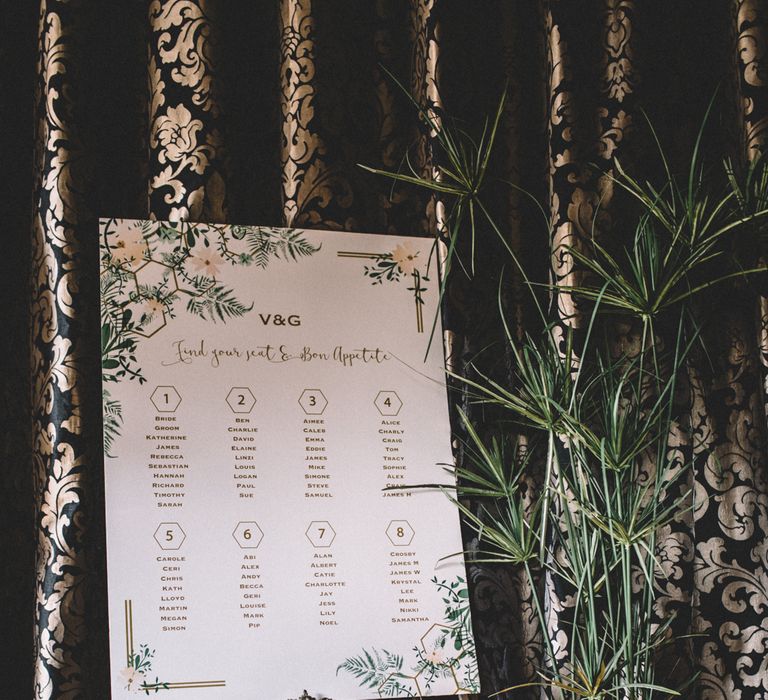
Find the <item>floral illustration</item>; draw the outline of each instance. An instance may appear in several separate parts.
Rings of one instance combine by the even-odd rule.
[[[423,316],[423,294],[427,289],[423,283],[430,281],[428,274],[430,260],[421,260],[419,251],[409,240],[397,245],[391,252],[375,253],[370,253],[350,251],[338,251],[338,257],[366,259],[372,260],[374,264],[364,266],[363,274],[371,279],[373,284],[382,284],[385,280],[389,282],[399,282],[404,278],[411,278],[412,284],[406,289],[412,292],[416,309],[416,316],[417,332],[422,333],[424,329]]]
[[[152,667],[152,660],[156,651],[149,649],[148,645],[141,644],[138,653],[129,652],[129,665],[120,671],[120,675],[125,683],[125,689],[143,691],[148,695],[150,691],[157,692],[162,689],[169,689],[168,684],[160,681],[156,677],[154,682],[148,683],[146,679]]]
[[[119,403],[111,398],[108,389],[109,383],[129,379],[143,384],[145,380],[135,354],[142,339],[151,337],[162,330],[182,311],[214,323],[240,317],[252,310],[254,304],[239,299],[225,281],[227,269],[236,266],[266,268],[271,261],[294,262],[314,254],[319,248],[306,240],[299,230],[260,227],[213,225],[108,219],[101,222],[101,274],[100,278],[102,363],[105,451],[109,457],[115,440],[119,435],[122,418]],[[160,130],[161,138],[173,140],[180,154],[186,143],[183,131],[171,131],[170,125],[167,130]]]
[[[127,665],[118,672],[125,690],[143,694],[157,693],[162,690],[185,689],[221,688],[226,686],[225,680],[179,681],[175,682],[165,681],[160,681],[156,675],[152,682],[149,675],[152,670],[152,665],[155,655],[155,650],[149,648],[149,644],[140,644],[138,653],[134,649],[133,606],[131,600],[124,600],[124,615]]]
[[[384,649],[363,649],[360,655],[347,658],[336,670],[352,674],[358,681],[360,687],[376,691],[380,697],[420,697],[431,690],[437,680],[446,678],[454,687],[454,694],[479,692],[478,673],[475,648],[471,628],[468,592],[463,578],[457,577],[453,582],[439,581],[435,576],[432,580],[445,605],[445,611],[441,622],[428,625],[412,650],[413,656],[406,668],[404,656]]]

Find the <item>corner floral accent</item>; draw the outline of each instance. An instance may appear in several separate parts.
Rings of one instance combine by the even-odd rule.
[[[320,249],[305,239],[299,230],[273,228],[107,219],[100,222],[101,257],[100,293],[101,297],[101,334],[105,454],[110,457],[114,442],[119,435],[122,418],[120,404],[110,397],[108,384],[126,379],[146,382],[135,356],[141,339],[151,337],[161,331],[182,311],[214,323],[240,317],[251,311],[253,304],[241,301],[223,281],[227,269],[236,266],[253,266],[263,269],[272,261],[294,262],[313,254]],[[177,148],[184,148],[182,133]]]
[[[205,688],[219,688],[227,686],[224,680],[187,681],[173,682],[162,681],[156,676],[153,682],[148,682],[148,675],[152,669],[152,662],[156,652],[146,644],[140,644],[138,654],[134,649],[132,600],[124,600],[125,635],[127,666],[119,671],[121,679],[125,682],[124,689],[130,692],[142,692],[147,695],[163,690]]]
[[[363,274],[371,279],[373,284],[381,284],[385,281],[399,283],[403,277],[412,279],[412,285],[406,288],[413,293],[416,312],[417,333],[424,333],[423,310],[423,294],[427,289],[422,283],[430,281],[428,274],[430,260],[419,260],[420,251],[407,241],[396,246],[391,252],[375,253],[370,253],[350,251],[341,251],[337,253],[338,257],[365,259],[372,260],[376,264],[364,266]],[[424,267],[419,267],[422,262]]]
[[[423,697],[439,679],[449,679],[454,685],[453,695],[479,692],[478,672],[475,647],[471,629],[468,591],[464,579],[460,576],[450,583],[433,576],[432,581],[446,606],[442,621],[429,626],[412,649],[412,655],[405,671],[405,658],[401,655],[382,649],[373,648],[369,651],[364,648],[359,656],[350,657],[337,667],[337,672],[344,671],[358,679],[360,687],[375,690],[380,697]]]

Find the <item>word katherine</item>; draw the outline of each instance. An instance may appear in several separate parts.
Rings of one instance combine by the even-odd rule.
[[[235,346],[229,348],[207,347],[205,338],[193,345],[186,345],[185,339],[172,342],[174,360],[161,363],[165,366],[180,364],[190,364],[199,358],[210,358],[210,364],[214,367],[219,367],[224,360],[238,360],[244,362],[255,360],[264,360],[277,364],[291,361],[308,362],[318,361],[338,363],[345,367],[351,367],[358,363],[369,364],[380,364],[391,359],[390,355],[379,347],[369,348],[346,349],[342,346],[337,346],[331,351],[318,351],[309,346],[293,349],[286,345],[273,346],[269,344],[252,348],[239,348]]]

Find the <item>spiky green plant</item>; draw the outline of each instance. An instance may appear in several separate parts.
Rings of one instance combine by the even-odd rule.
[[[448,238],[448,274],[472,274],[481,225],[500,239],[529,288],[544,331],[519,338],[507,328],[500,299],[499,308],[507,344],[515,361],[515,377],[506,384],[473,368],[472,378],[454,377],[474,402],[496,406],[502,418],[493,431],[459,411],[466,436],[463,463],[446,468],[452,478],[447,483],[421,484],[404,488],[441,487],[455,501],[476,534],[477,547],[467,553],[473,561],[505,563],[521,567],[529,581],[544,638],[544,656],[535,681],[499,692],[538,685],[549,698],[655,700],[678,695],[693,684],[694,675],[673,681],[658,677],[655,660],[661,648],[681,640],[672,616],[659,617],[653,604],[665,574],[657,558],[657,535],[664,527],[680,525],[693,505],[690,450],[676,449],[675,440],[695,441],[684,431],[689,363],[706,356],[699,301],[713,286],[767,270],[764,264],[738,262],[733,252],[746,248],[739,240],[747,235],[754,244],[765,233],[768,214],[768,170],[762,162],[750,164],[740,176],[728,162],[720,173],[705,168],[701,145],[703,125],[684,177],[675,177],[660,147],[664,176],[660,183],[640,182],[616,162],[611,178],[639,208],[627,244],[609,249],[595,236],[569,251],[585,272],[581,282],[568,286],[546,286],[551,297],[564,292],[575,297],[588,322],[581,332],[549,319],[542,299],[483,198],[490,177],[488,168],[504,101],[476,141],[425,109],[418,114],[434,134],[442,162],[431,179],[413,172],[372,172],[428,189],[446,201],[449,217],[441,235]],[[565,656],[557,654],[546,633],[552,585],[564,592],[568,602],[562,621],[569,639]],[[619,351],[614,335],[617,320],[632,328],[636,339],[631,351]],[[459,249],[469,249],[470,261],[459,261]],[[551,586],[540,586],[542,576]]]

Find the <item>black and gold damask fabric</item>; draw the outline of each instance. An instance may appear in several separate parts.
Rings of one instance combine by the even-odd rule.
[[[474,131],[508,90],[493,173],[534,193],[545,205],[548,221],[513,188],[490,193],[507,237],[537,278],[567,285],[581,274],[565,246],[579,246],[595,225],[600,237],[622,240],[622,205],[607,175],[617,158],[643,176],[659,168],[643,122],[647,113],[678,167],[684,162],[715,86],[721,86],[705,144],[713,158],[755,159],[763,150],[768,120],[768,3],[764,0],[641,2],[637,0],[370,0],[358,4],[332,0],[33,0],[2,4],[3,40],[0,44],[2,203],[5,254],[2,258],[2,455],[4,572],[0,588],[6,640],[2,698],[104,698],[108,695],[97,313],[97,216],[148,217],[418,234],[440,230],[445,204],[408,187],[394,188],[356,165],[431,173],[441,158],[433,136],[418,119],[414,104]],[[768,492],[765,457],[768,302],[744,289],[740,298],[711,311],[721,332],[711,345],[716,367],[693,373],[692,421],[697,455],[696,508],[661,536],[659,556],[670,582],[659,594],[659,609],[675,609],[679,627],[702,634],[682,653],[701,675],[691,697],[718,700],[768,699]],[[539,629],[525,577],[513,568],[470,567],[470,582],[484,693],[535,679],[546,633],[567,656],[568,629],[559,612],[568,606],[552,589],[548,630]],[[511,382],[515,371],[501,344],[496,301],[502,272],[498,245],[489,234],[479,248],[475,279],[452,279],[445,308],[452,363],[459,370],[472,358],[495,376]],[[520,278],[505,274],[502,300],[520,333],[531,327]],[[579,307],[564,293],[557,295],[552,319],[579,326]],[[508,697],[539,697],[530,689]]]

